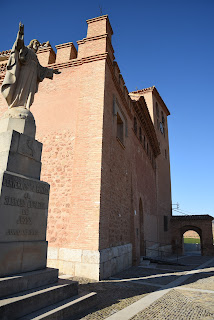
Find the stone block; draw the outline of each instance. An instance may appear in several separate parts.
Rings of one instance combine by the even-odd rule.
[[[70,298],[78,294],[78,283],[74,281],[61,279],[53,285],[47,285],[45,288],[41,287],[36,290],[33,290],[33,292],[26,292],[15,295],[12,299],[9,297],[1,300],[0,311],[0,319],[8,319],[13,320],[21,318],[27,315],[27,317],[31,313],[43,308],[48,307],[59,302]],[[60,319],[54,315],[50,319]],[[30,316],[31,319],[36,318]]]
[[[11,118],[6,118],[0,119],[0,133],[3,132],[14,130],[20,133],[22,133],[30,137],[35,138],[36,128],[34,119],[21,119],[15,118],[9,117]]]
[[[124,257],[122,254],[120,257],[119,255],[116,259],[117,263],[117,273],[123,270],[124,262],[123,264]]]
[[[27,290],[40,287],[45,285],[54,283],[58,281],[58,269],[46,268],[41,270],[23,273],[6,277],[0,278],[0,297],[4,297],[10,295]]]
[[[109,259],[109,261],[104,262],[103,269],[103,279],[106,279],[110,277],[112,273],[112,263]]]
[[[103,274],[104,267],[104,263],[100,263],[100,272],[99,270],[100,274],[99,279],[100,280],[104,279]]]
[[[60,260],[76,262],[81,262],[82,252],[82,250],[80,249],[61,248],[59,250],[59,258]]]
[[[109,248],[108,255],[109,256],[108,260],[111,260],[112,259],[114,255],[113,254],[113,248]]]
[[[75,274],[75,264],[74,262],[66,261],[59,260],[59,264],[58,265],[59,271],[63,273],[64,274],[68,274],[74,276]]]
[[[127,244],[128,248],[128,252],[132,252],[132,244]]]
[[[13,152],[17,152],[19,143],[19,139],[20,135],[18,132],[11,130],[12,131],[1,132],[0,135],[0,152],[9,151]]]
[[[59,249],[55,247],[52,247],[48,246],[48,251],[47,256],[48,260],[51,259],[49,260],[54,260],[58,259],[58,253]]]
[[[129,266],[132,266],[132,252],[129,252],[128,258],[129,264]]]
[[[100,260],[101,264],[103,262],[105,262],[109,260],[109,250],[111,249],[107,248],[109,249],[104,249],[100,251]]]
[[[83,250],[82,253],[82,262],[85,263],[99,263],[100,259],[100,255],[99,251],[89,250]]]
[[[0,243],[0,277],[30,271],[32,271],[45,268],[46,266],[47,246],[47,242],[45,241],[23,242],[19,241],[20,242],[8,242]]]
[[[19,175],[4,172],[3,177],[0,199],[1,199],[0,206],[0,218],[1,222],[0,227],[0,242],[15,241],[31,241],[46,240],[46,230],[48,209],[49,191],[49,185],[43,182],[25,178]]]
[[[99,281],[99,264],[94,264],[80,263],[76,263],[75,266],[75,276],[79,277],[83,277],[96,280]]]
[[[9,158],[7,152],[3,153],[6,158],[8,158],[7,165],[7,167],[1,169],[11,172],[19,174],[35,179],[40,179],[41,169],[41,162],[37,161],[32,158],[21,155],[23,154],[15,153],[10,153]],[[1,157],[2,158],[3,154]]]
[[[129,257],[128,253],[127,253],[123,255],[123,269],[127,269],[130,265],[129,264]]]
[[[117,273],[117,258],[116,257],[112,259],[111,262],[111,275],[113,275]]]
[[[59,269],[59,260],[57,260],[53,259],[55,260],[49,259],[47,261],[47,267],[51,268],[55,268]]]
[[[124,254],[123,246],[119,246],[117,247],[118,249],[118,256],[120,256]]]
[[[113,255],[113,257],[117,257],[118,255],[118,247],[112,247]]]
[[[18,148],[17,152],[35,160],[39,162],[41,161],[42,147],[42,143],[41,143],[34,139],[30,137],[23,134],[20,134]]]

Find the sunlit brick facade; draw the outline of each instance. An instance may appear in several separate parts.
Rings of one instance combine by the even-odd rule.
[[[140,261],[140,256],[145,254],[145,248],[155,250],[160,246],[170,244],[170,232],[168,228],[168,221],[171,214],[171,198],[169,152],[167,118],[169,111],[155,87],[144,89],[129,93],[114,57],[114,51],[111,43],[112,29],[107,15],[86,21],[88,25],[87,37],[78,42],[78,51],[72,43],[67,43],[56,46],[56,55],[51,47],[40,47],[38,57],[42,65],[59,69],[62,73],[54,77],[53,81],[45,80],[41,83],[31,110],[36,120],[37,129],[36,138],[43,143],[42,179],[50,184],[51,188],[49,210],[47,239],[49,244],[48,265],[59,268],[61,272],[94,279],[103,279]],[[0,55],[0,82],[3,80],[8,53],[3,51]],[[0,111],[2,115],[6,109],[6,102],[0,96]]]

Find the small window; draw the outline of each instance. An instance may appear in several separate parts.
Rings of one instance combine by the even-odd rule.
[[[146,143],[146,140],[144,135],[143,146],[145,150]]]
[[[159,116],[159,107],[157,101],[156,103],[156,114],[158,118]]]
[[[147,156],[149,153],[149,146],[147,142]]]
[[[140,126],[139,131],[139,137],[141,144],[142,142],[142,130]]]
[[[137,120],[135,116],[134,118],[134,131],[137,136]]]
[[[162,124],[165,125],[165,120],[164,115],[162,110],[161,112]]]
[[[117,112],[117,136],[122,143],[124,143],[124,125],[122,120],[119,114]]]
[[[167,150],[165,148],[165,159],[167,159]]]
[[[164,232],[167,232],[168,230],[168,216],[164,216],[163,219],[164,217]]]

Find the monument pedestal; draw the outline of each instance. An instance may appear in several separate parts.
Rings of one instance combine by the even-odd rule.
[[[16,108],[17,110],[7,111],[6,115],[0,122],[0,239],[0,319],[31,319],[37,316],[41,319],[68,319],[73,315],[81,312],[86,308],[90,308],[94,303],[95,293],[78,296],[78,282],[58,279],[58,270],[46,268],[47,250],[46,232],[47,224],[49,193],[50,187],[48,183],[40,181],[42,144],[35,139],[35,121],[30,111],[22,108]]]
[[[40,181],[41,163],[42,144],[34,139],[34,138],[13,130],[9,130],[4,132],[0,132],[0,183],[1,187],[0,200],[0,277],[22,272],[30,271],[45,268],[46,264],[47,249],[46,234],[48,209],[49,193],[50,186],[45,182]],[[31,128],[33,124],[31,120],[29,123],[26,119],[18,119],[0,119],[0,128],[2,128],[2,124],[9,123],[14,120],[16,120],[16,127],[21,131],[30,131],[35,133],[35,128]],[[20,120],[23,126],[18,126]]]

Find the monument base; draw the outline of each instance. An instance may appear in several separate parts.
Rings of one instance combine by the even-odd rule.
[[[7,275],[11,275],[15,273],[19,273],[36,270],[46,268],[46,263],[47,241],[19,241],[15,242],[10,242],[0,243],[0,278]]]
[[[40,319],[47,319],[51,320],[56,319],[61,320],[70,319],[77,314],[93,307],[96,303],[96,292],[78,294],[78,284],[76,281],[61,279],[58,278],[58,269],[45,268],[45,269],[15,275],[3,278],[0,278],[0,319],[8,320],[23,319],[21,320]]]

